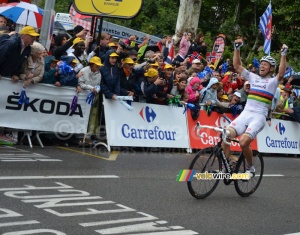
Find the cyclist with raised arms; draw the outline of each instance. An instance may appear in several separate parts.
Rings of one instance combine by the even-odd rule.
[[[250,147],[250,143],[254,140],[258,133],[263,129],[266,122],[268,114],[273,97],[280,82],[282,80],[286,70],[286,56],[288,48],[284,43],[281,49],[281,56],[278,74],[274,77],[271,75],[275,72],[276,66],[276,60],[270,56],[265,56],[261,58],[260,62],[259,75],[250,72],[242,66],[240,55],[240,49],[243,44],[242,38],[234,41],[234,48],[233,65],[237,73],[241,74],[250,84],[250,90],[245,107],[241,114],[233,121],[231,123],[227,130],[230,132],[230,138],[234,138],[241,135],[239,142],[240,146],[248,164],[246,171],[252,177],[254,176],[255,170],[252,163],[253,153]],[[223,142],[222,146],[227,159],[229,159],[230,153],[230,145]]]

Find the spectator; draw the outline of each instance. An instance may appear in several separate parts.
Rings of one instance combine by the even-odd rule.
[[[11,77],[12,81],[15,82],[19,81],[19,77],[21,72],[23,63],[25,59],[29,57],[31,53],[31,49],[30,45],[32,45],[36,38],[39,35],[32,26],[26,26],[20,31],[20,35],[16,34],[2,41],[0,47],[1,54],[0,55],[0,80],[2,75],[3,76]]]
[[[163,80],[159,78],[159,76],[158,71],[153,68],[149,68],[145,74],[144,72],[144,76],[145,76],[143,81],[141,84],[141,89],[144,95],[145,101],[148,103],[156,103],[157,96],[156,94],[158,90],[159,86],[161,86],[165,84]]]
[[[105,55],[108,50],[110,50],[110,49],[108,45],[109,43],[110,37],[107,33],[103,32],[100,33],[102,34],[98,34],[98,35],[95,42],[92,45],[91,50],[95,52],[95,56],[96,54],[103,62],[105,59]],[[99,45],[97,44],[99,41]]]
[[[83,39],[78,37],[79,38],[75,38],[73,42],[73,47],[74,51],[68,54],[68,56],[72,56],[75,57],[78,62],[76,65],[76,67],[74,69],[75,73],[77,73],[83,68],[86,66],[87,66],[88,62],[87,54],[85,50],[85,43]]]
[[[45,64],[45,68],[43,78],[40,83],[50,84],[54,85],[57,81],[57,76],[58,68],[57,64],[58,60],[56,60],[54,56],[46,56],[44,60]]]
[[[218,82],[217,91],[217,98],[220,102],[220,100],[224,94],[223,86],[221,86]],[[228,97],[227,98],[228,100]]]
[[[132,96],[134,97],[134,101],[139,101],[139,97],[143,94],[140,87],[141,83],[143,79],[144,69],[142,68],[138,69],[134,69],[134,61],[130,58],[128,57],[123,60],[123,65],[120,71],[120,79],[121,95],[126,96]]]
[[[189,84],[186,89],[187,94],[188,92],[189,98],[187,102],[199,105],[198,104],[200,101],[201,95],[200,91],[201,91],[203,87],[201,86],[201,82],[200,78],[196,77],[195,77],[193,78],[192,78]]]
[[[6,26],[0,26],[0,36],[5,35],[3,34],[7,34],[9,37],[8,33],[9,35],[9,28]],[[1,17],[0,19],[1,21]]]
[[[194,59],[192,62],[192,66],[187,70],[188,76],[190,76],[194,73],[198,74],[199,73],[204,71],[204,64],[198,59]]]
[[[132,59],[133,60],[136,65],[138,61],[138,53],[135,49],[131,49],[128,53],[128,57]]]
[[[204,103],[207,105],[205,106],[216,105],[217,101],[217,95],[218,79],[214,77],[212,77],[209,81],[208,85],[203,89],[201,90],[202,98],[200,102],[200,103]]]
[[[111,42],[109,43],[108,44],[109,48],[116,51],[118,47],[118,46],[115,42]]]
[[[280,113],[285,114],[285,109],[290,108],[292,108],[292,105],[289,104],[288,101],[290,97],[291,91],[292,93],[291,89],[287,88],[288,87],[283,87],[281,91],[281,95],[279,100],[276,105],[275,112],[279,112]],[[285,119],[285,116],[280,114],[276,114],[275,117],[277,119]]]
[[[183,101],[184,101],[186,97],[185,96],[186,90],[185,92],[187,85],[187,79],[184,77],[179,79],[177,84],[173,86],[172,91],[171,89],[171,93],[174,97],[176,96],[180,96],[180,100]],[[186,103],[188,101],[187,99]]]
[[[24,80],[24,87],[26,87],[30,84],[34,84],[39,82],[42,80],[44,73],[45,68],[44,61],[44,57],[42,57],[42,54],[45,49],[43,45],[37,42],[34,42],[31,46],[31,55],[24,62],[22,66],[22,71],[20,75],[20,79]]]
[[[60,60],[62,55],[67,55],[67,50],[73,45],[73,41],[77,38],[81,38],[83,40],[85,39],[87,32],[87,31],[83,29],[83,30],[78,33],[70,39],[68,41],[68,37],[69,38],[67,34],[59,34],[54,37],[55,45],[53,48],[52,55],[54,55],[57,60]]]
[[[7,22],[5,17],[0,15],[0,27],[6,27],[7,26]]]
[[[246,103],[248,95],[250,91],[250,85],[249,81],[245,81],[243,86],[244,87],[237,91],[241,94],[240,102],[243,106],[244,107]]]
[[[167,104],[168,99],[171,99],[175,97],[171,94],[171,91],[173,87],[173,79],[174,81],[173,69],[172,65],[168,64],[166,66],[165,64],[164,70],[165,71],[161,72],[160,77],[163,81],[164,83],[158,87],[156,104],[162,104],[167,105],[168,103]]]
[[[196,35],[195,40],[193,40],[189,49],[188,55],[194,54],[193,53],[193,52],[197,52],[197,53],[202,55],[204,57],[206,56],[207,48],[207,46],[205,42],[204,41],[204,36],[201,32]]]
[[[61,61],[60,61],[58,66],[60,66],[62,62],[64,62],[72,68],[73,68],[73,69],[67,72],[63,71],[59,71],[58,74],[58,80],[54,85],[58,87],[63,86],[68,86],[75,87],[77,92],[80,92],[81,90],[80,86],[78,84],[78,78],[83,74],[81,73],[76,74],[74,71],[74,67],[75,67],[78,62],[74,57],[70,56],[62,56]]]
[[[185,32],[187,33],[184,33],[180,42],[179,49],[179,50],[176,56],[175,55],[175,60],[181,62],[183,62],[185,59],[187,55],[191,44],[190,39],[191,41],[192,34],[189,32]]]
[[[119,55],[113,50],[109,50],[108,52],[107,50],[105,57],[104,66],[101,67],[100,70],[102,76],[101,83],[101,88],[102,92],[105,96],[105,98],[109,99],[116,100],[117,96],[119,96],[121,91],[120,90],[120,74],[117,61]]]
[[[100,99],[99,94],[100,90],[96,86],[100,87],[101,79],[101,74],[99,70],[100,67],[103,66],[99,57],[95,56],[90,59],[88,66],[81,69],[80,71],[81,75],[78,80],[78,84],[82,90],[89,90],[94,93],[95,96],[93,102],[90,112],[88,128],[88,134],[86,138],[89,142],[90,139],[96,140],[99,140],[99,136],[98,129],[97,129],[100,125]]]
[[[228,96],[233,94],[234,93],[232,80],[233,80],[232,72],[227,72],[222,80],[223,86],[224,91]]]

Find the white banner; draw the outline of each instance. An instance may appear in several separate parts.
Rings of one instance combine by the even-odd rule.
[[[184,108],[182,107],[176,107],[161,105],[157,105],[142,103],[132,103],[133,110],[130,111],[118,101],[115,101],[104,99],[104,109],[106,124],[106,128],[108,145],[113,146],[124,146],[147,147],[159,147],[182,148],[189,148],[188,133],[186,117],[186,114],[183,114]]]
[[[77,106],[74,112],[71,109],[72,101],[76,93],[75,88],[67,87],[56,87],[52,85],[42,84],[37,84],[31,85],[26,89],[26,93],[29,100],[28,104],[20,104],[18,103],[23,83],[24,82],[14,83],[10,79],[2,78],[0,81],[0,127],[7,127],[16,129],[45,131],[61,133],[86,133],[90,111],[90,106],[85,101],[88,94],[86,91],[79,93]]]
[[[267,123],[263,130],[258,134],[257,139],[258,149],[260,152],[269,153],[293,154],[300,154],[299,146],[300,140],[299,134],[300,130],[300,126],[298,122],[292,121],[288,121],[276,119],[272,119],[270,128]]]

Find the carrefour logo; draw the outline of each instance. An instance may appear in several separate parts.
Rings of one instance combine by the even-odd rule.
[[[140,112],[139,113],[142,118],[149,123],[153,122],[155,120],[156,116],[156,114],[153,109],[148,106],[144,107],[140,110]]]
[[[280,122],[276,125],[276,127],[275,128],[277,132],[281,135],[283,135],[285,133],[285,129],[286,130],[284,125]]]

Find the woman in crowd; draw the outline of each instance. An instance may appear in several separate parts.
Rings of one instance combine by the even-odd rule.
[[[24,62],[22,66],[22,71],[20,75],[20,79],[24,80],[24,87],[26,87],[31,83],[33,84],[41,81],[43,77],[45,65],[44,67],[44,59],[42,56],[42,54],[45,49],[43,45],[37,42],[34,42],[31,46],[31,55]]]

